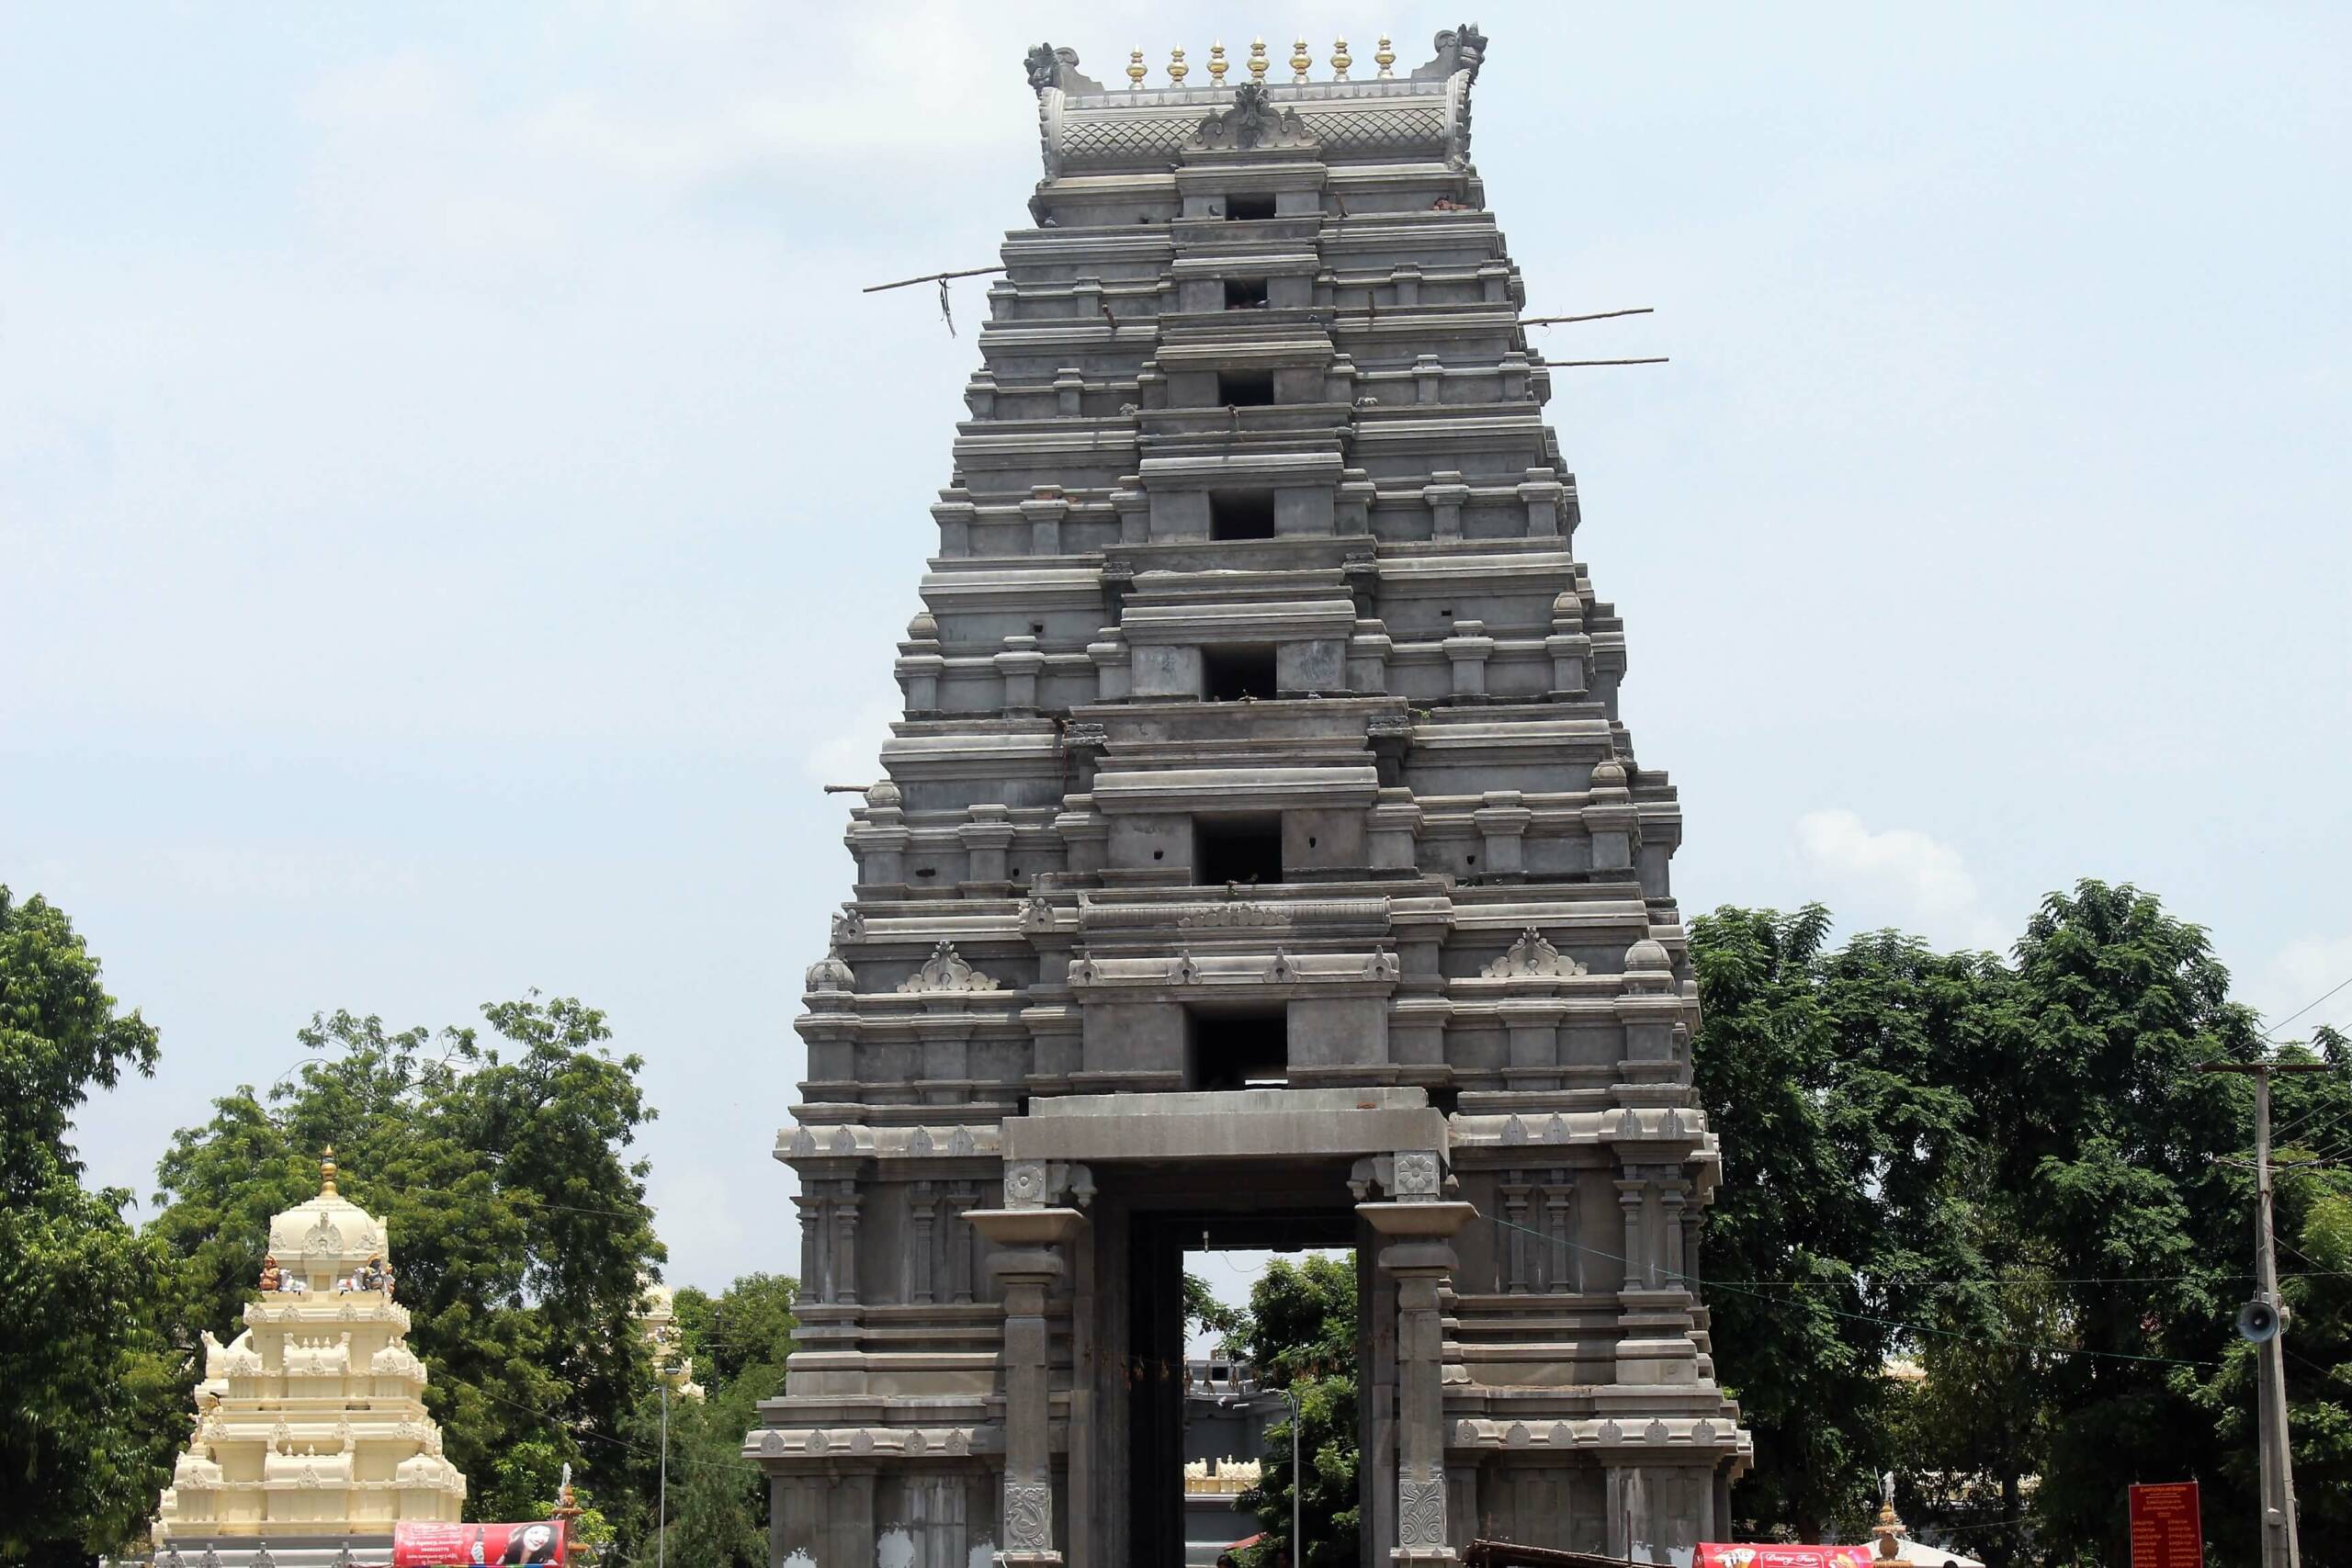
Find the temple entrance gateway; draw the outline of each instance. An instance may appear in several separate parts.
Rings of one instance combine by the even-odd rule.
[[[1436,1150],[1411,1150],[1442,1137],[1443,1120],[1419,1090],[1264,1090],[1082,1098],[1049,1102],[1005,1125],[1012,1153],[1087,1156],[1042,1163],[1038,1191],[1084,1192],[1084,1240],[1075,1250],[1070,1358],[1073,1393],[1069,1476],[1073,1549],[1084,1538],[1099,1561],[1174,1568],[1182,1562],[1183,1254],[1191,1247],[1352,1248],[1361,1260],[1375,1257],[1381,1237],[1360,1211],[1376,1183],[1390,1182],[1400,1140],[1408,1161],[1426,1161],[1435,1201]],[[1358,1268],[1359,1430],[1365,1439],[1360,1483],[1367,1521],[1384,1516],[1396,1371],[1393,1292]]]
[[[1721,1161],[1690,1078],[1697,997],[1668,874],[1683,816],[1665,773],[1637,764],[1620,709],[1625,629],[1572,547],[1581,509],[1544,406],[1550,373],[1518,318],[1525,293],[1469,160],[1469,105],[1487,40],[1470,27],[1442,32],[1428,64],[1373,78],[1106,89],[1050,47],[1029,56],[1046,167],[1025,230],[1009,236],[939,504],[939,543],[895,667],[906,705],[847,832],[855,882],[804,986],[807,1078],[775,1152],[797,1173],[803,1292],[786,1384],[744,1444],[771,1481],[776,1568],[1108,1568],[1166,1561],[1181,1537],[1175,1404],[1143,1370],[1181,1364],[1181,1250],[1199,1235],[1353,1247],[1358,1266],[1364,1563],[1447,1563],[1475,1534],[1626,1556],[1711,1540],[1749,1441],[1716,1382],[1695,1236]]]

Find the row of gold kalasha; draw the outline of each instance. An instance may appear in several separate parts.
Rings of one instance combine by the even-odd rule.
[[[1263,83],[1272,65],[1263,39],[1255,39],[1244,63],[1251,80]],[[1304,38],[1295,40],[1289,62],[1295,85],[1307,83],[1314,62]],[[1333,81],[1346,81],[1355,62],[1345,39],[1337,39],[1329,60]],[[1215,85],[1222,87],[1230,66],[1223,43],[1213,43],[1205,69]],[[1389,37],[1380,36],[1374,58],[1379,78],[1392,78],[1396,57]],[[1170,85],[1182,87],[1191,69],[1182,48],[1174,48],[1166,69]],[[1135,88],[1141,89],[1149,72],[1140,47],[1132,51],[1125,73]]]

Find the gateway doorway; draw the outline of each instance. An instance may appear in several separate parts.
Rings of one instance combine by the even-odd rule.
[[[1289,1534],[1291,1393],[1298,1394],[1308,1410],[1302,1448],[1312,1477],[1317,1449],[1358,1452],[1354,1489],[1337,1506],[1361,1506],[1370,1466],[1362,1460],[1363,1404],[1371,1392],[1360,1383],[1360,1369],[1370,1361],[1364,1282],[1356,1260],[1357,1222],[1342,1184],[1337,1204],[1291,1206],[1272,1194],[1253,1194],[1239,1178],[1223,1185],[1229,1198],[1273,1198],[1277,1207],[1233,1207],[1182,1203],[1131,1210],[1128,1221],[1128,1365],[1121,1370],[1128,1437],[1129,1529],[1127,1561],[1143,1568],[1206,1568],[1218,1549],[1259,1533],[1257,1510],[1242,1500],[1242,1487],[1221,1493],[1207,1484],[1187,1487],[1187,1466],[1199,1465],[1204,1484],[1236,1466],[1258,1468],[1252,1481],[1278,1499],[1279,1538]],[[1218,1259],[1236,1253],[1273,1253],[1289,1277],[1263,1332],[1293,1351],[1262,1367],[1241,1356],[1194,1355],[1189,1343],[1186,1276],[1233,1275]],[[1310,1562],[1330,1562],[1341,1542],[1328,1537],[1331,1488],[1310,1481],[1304,1502]],[[1356,1542],[1349,1540],[1344,1561],[1357,1562]]]

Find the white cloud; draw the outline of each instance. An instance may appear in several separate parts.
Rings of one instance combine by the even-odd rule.
[[[2322,1023],[2352,1032],[2352,986],[2345,988],[2306,1011],[2300,1010],[2352,976],[2352,933],[2331,937],[2306,937],[2291,942],[2266,964],[2247,989],[2246,998],[2263,1010],[2265,1028],[2275,1028],[2282,1040],[2307,1039],[2312,1027]]]
[[[897,703],[877,697],[863,705],[853,719],[842,728],[813,745],[804,759],[804,773],[816,784],[866,784],[881,776],[879,759],[883,743],[890,738],[892,722],[900,716]]]
[[[1827,904],[1845,930],[1855,931],[1892,926],[1917,933],[1934,943],[2001,950],[2015,934],[1985,908],[1978,886],[1958,848],[1916,829],[1898,828],[1871,831],[1851,809],[1823,809],[1805,813],[1796,823],[1797,855],[1807,896]]]

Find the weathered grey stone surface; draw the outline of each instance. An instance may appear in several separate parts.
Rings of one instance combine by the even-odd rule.
[[[1469,105],[1486,40],[1464,27],[1410,75],[1108,92],[1065,50],[1031,53],[1046,175],[1004,253],[936,520],[941,538],[896,666],[907,705],[847,835],[857,883],[805,988],[808,1080],[775,1152],[799,1174],[804,1327],[787,1382],[744,1447],[772,1477],[778,1568],[1010,1562],[1112,1568],[1182,1561],[1180,1248],[1195,1244],[1354,1246],[1361,1286],[1365,1562],[1447,1562],[1475,1533],[1615,1554],[1682,1547],[1725,1529],[1723,1496],[1749,1444],[1714,1381],[1694,1236],[1720,1163],[1690,1084],[1696,995],[1667,872],[1682,818],[1665,773],[1639,764],[1619,714],[1623,629],[1575,555],[1576,487],[1542,413],[1550,374],[1519,322],[1524,292],[1468,158]]]

